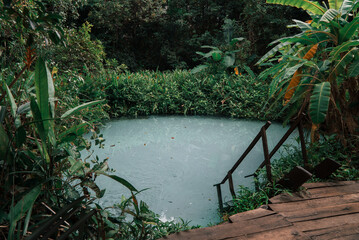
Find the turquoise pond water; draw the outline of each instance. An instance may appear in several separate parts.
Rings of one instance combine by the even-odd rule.
[[[200,225],[205,226],[210,223],[216,223],[220,220],[217,212],[218,204],[216,189],[213,185],[221,181],[228,171],[238,159],[265,123],[263,122],[222,118],[191,116],[153,116],[148,118],[113,120],[107,123],[101,132],[106,140],[104,149],[96,149],[95,153],[101,159],[109,158],[109,166],[116,170],[117,175],[127,180],[139,190],[147,188],[149,189],[139,194],[138,198],[146,202],[154,212],[158,213],[163,221],[182,218],[186,220],[190,220],[192,225]],[[232,176],[236,186],[240,184],[249,187],[253,187],[253,178],[244,178],[244,176],[253,173],[263,160],[262,145],[260,141]],[[111,179],[101,176],[97,180],[99,186],[106,189],[106,194],[99,202],[107,206],[120,202],[123,195],[129,197],[130,192],[124,187]],[[287,129],[278,124],[272,124],[267,132],[270,151],[283,135]],[[227,183],[222,188],[225,201],[231,200]],[[294,138],[299,134],[294,132],[293,136],[285,142],[289,144],[297,144]]]

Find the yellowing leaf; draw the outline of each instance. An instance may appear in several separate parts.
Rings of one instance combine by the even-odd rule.
[[[294,74],[287,88],[286,93],[284,97],[284,101],[285,101],[284,105],[286,105],[292,97],[301,79],[302,70],[300,67]],[[303,58],[303,59],[308,60],[312,59],[317,51],[319,43],[318,45],[318,43],[311,47],[311,48],[305,55]]]
[[[314,57],[315,54],[318,48],[318,43],[316,44],[307,52],[303,58],[304,59],[309,60]]]
[[[285,102],[284,106],[290,100],[294,93],[296,88],[297,87],[299,83],[301,78],[302,70],[300,67],[294,74],[288,86],[284,97]]]

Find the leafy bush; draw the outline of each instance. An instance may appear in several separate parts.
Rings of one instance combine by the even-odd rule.
[[[87,22],[86,22],[78,30],[72,29],[67,31],[65,36],[66,38],[66,46],[54,46],[49,50],[48,54],[48,58],[52,60],[52,64],[62,71],[67,71],[72,70],[82,71],[85,67],[85,70],[94,73],[98,73],[102,72],[104,68],[103,63],[105,56],[104,49],[100,41],[96,40],[92,40],[90,35],[91,29],[94,26]]]
[[[108,103],[111,108],[109,114],[114,117],[127,116],[135,116],[157,114],[174,114],[197,115],[217,115],[233,117],[240,117],[262,119],[264,118],[263,109],[263,102],[265,102],[267,85],[266,83],[257,83],[255,76],[228,74],[222,73],[220,77],[212,75],[202,74],[192,74],[187,71],[177,70],[170,72],[163,72],[143,71],[136,73],[131,73],[127,72],[118,74],[116,72],[97,78],[97,83],[104,87]]]

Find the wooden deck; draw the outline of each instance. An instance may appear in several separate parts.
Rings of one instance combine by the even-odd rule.
[[[255,239],[262,240],[307,240],[311,239],[320,240],[359,240],[359,181],[347,181],[345,182],[307,183],[303,185],[306,190],[291,194],[281,194],[270,199],[270,203],[266,206],[253,210],[237,214],[230,217],[230,221],[216,226],[186,231],[170,235],[164,239],[177,240],[188,239],[215,240],[224,239],[251,240]]]

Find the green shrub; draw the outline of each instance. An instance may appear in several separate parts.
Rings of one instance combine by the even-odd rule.
[[[248,75],[231,75],[223,73],[220,77],[201,73],[193,74],[187,71],[180,70],[176,70],[171,72],[163,72],[143,71],[135,73],[124,72],[120,74],[112,73],[97,79],[97,85],[101,86],[105,86],[106,98],[111,108],[109,113],[112,117],[149,115],[154,114],[209,115],[224,116],[240,118],[240,117],[247,118],[264,119],[263,102],[266,102],[267,83],[258,83],[255,77]],[[266,118],[271,118],[271,115],[267,115]]]

